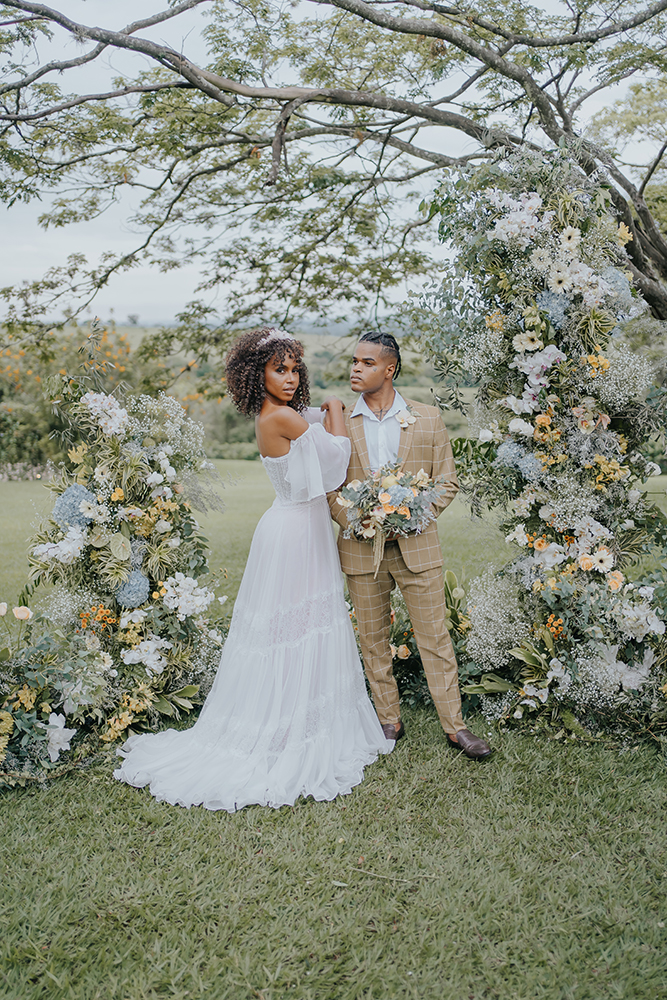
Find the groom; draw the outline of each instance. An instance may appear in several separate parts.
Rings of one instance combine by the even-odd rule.
[[[465,728],[462,717],[457,664],[450,636],[444,624],[445,608],[441,551],[435,521],[421,533],[387,540],[383,559],[375,578],[371,544],[339,534],[338,549],[357,619],[365,668],[382,728],[388,739],[400,740],[405,731],[400,716],[398,687],[393,675],[390,642],[390,594],[395,583],[399,587],[407,605],[429,688],[449,744],[475,759],[485,758],[492,752],[488,744]],[[423,468],[430,477],[443,476],[446,484],[442,501],[434,504],[438,516],[452,500],[459,489],[449,439],[437,408],[403,399],[392,385],[401,368],[400,351],[393,335],[369,332],[362,336],[355,350],[350,377],[352,389],[361,395],[345,421],[351,442],[351,457],[346,480],[363,479],[386,464],[400,462],[405,471],[415,473]],[[328,497],[333,517],[343,529],[347,527],[346,510],[336,502],[336,493]]]

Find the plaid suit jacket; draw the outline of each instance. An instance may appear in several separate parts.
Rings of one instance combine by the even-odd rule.
[[[435,506],[437,516],[451,503],[459,489],[449,436],[436,407],[406,400],[417,420],[401,431],[398,460],[404,470],[414,474],[423,468],[430,477],[443,476],[447,485],[441,500]],[[419,572],[441,566],[443,561],[436,524],[432,521],[421,534],[400,537],[398,543],[404,560],[409,570]],[[346,482],[356,479],[363,480],[371,473],[369,462],[362,415],[353,418],[346,412],[346,425],[351,444],[351,455]],[[348,575],[373,573],[373,555],[371,543],[354,538],[344,539],[342,530],[337,541],[342,569]],[[346,510],[336,503],[336,492],[327,495],[332,515],[342,529],[347,527]]]

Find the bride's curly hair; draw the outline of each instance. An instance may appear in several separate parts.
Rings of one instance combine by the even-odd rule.
[[[264,373],[265,366],[274,357],[281,362],[289,355],[297,364],[299,385],[291,401],[287,404],[300,413],[310,403],[308,372],[303,360],[304,348],[300,341],[283,336],[270,336],[277,333],[274,327],[262,327],[243,334],[229,350],[225,366],[228,391],[236,407],[242,414],[250,416],[258,414],[266,396]]]

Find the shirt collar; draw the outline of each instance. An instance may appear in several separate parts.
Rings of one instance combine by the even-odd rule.
[[[363,394],[360,395],[351,414],[351,418],[360,415],[367,416],[378,423],[383,422],[400,411],[407,408],[407,405],[398,391],[395,390],[394,402],[381,422],[365,402]]]

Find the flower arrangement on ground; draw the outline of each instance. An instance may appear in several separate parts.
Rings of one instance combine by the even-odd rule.
[[[665,433],[666,392],[655,384],[655,364],[626,345],[625,332],[641,323],[647,307],[634,288],[625,247],[632,233],[609,214],[609,189],[572,167],[564,153],[499,156],[486,168],[442,188],[434,207],[442,213],[441,235],[456,252],[452,268],[441,287],[424,297],[433,324],[423,341],[428,352],[446,374],[479,386],[470,422],[479,440],[459,448],[459,478],[475,509],[502,508],[502,529],[518,554],[500,574],[489,573],[471,584],[468,607],[471,626],[465,646],[466,669],[475,668],[480,676],[467,693],[480,695],[484,711],[491,716],[533,717],[546,710],[559,719],[614,717],[667,726],[664,667],[667,659],[665,591],[633,578],[636,558],[663,548],[667,540],[666,517],[647,497],[645,483],[661,469],[645,457],[647,441]]]
[[[348,525],[344,533],[347,538],[354,536],[368,541],[373,545],[375,576],[383,557],[385,541],[390,536],[401,536],[420,533],[435,517],[432,504],[439,499],[442,485],[439,480],[432,480],[422,468],[414,475],[402,471],[401,465],[385,465],[362,481],[354,480],[348,483],[339,491],[336,502],[346,510]]]
[[[56,762],[74,737],[79,757],[98,741],[109,744],[135,730],[153,725],[160,715],[175,716],[194,707],[192,700],[212,679],[224,637],[224,625],[213,616],[214,591],[199,581],[208,574],[207,543],[193,514],[193,506],[214,496],[198,479],[209,467],[202,448],[203,428],[187,417],[179,401],[166,395],[129,397],[122,406],[115,396],[89,389],[79,381],[63,377],[58,385],[60,406],[71,427],[72,445],[67,453],[71,463],[47,484],[54,496],[52,512],[30,543],[31,582],[25,593],[29,598],[40,584],[56,585],[35,616],[27,607],[13,610],[17,620],[26,611],[32,619],[0,655],[1,725],[10,735],[0,754],[6,774],[34,773]]]

